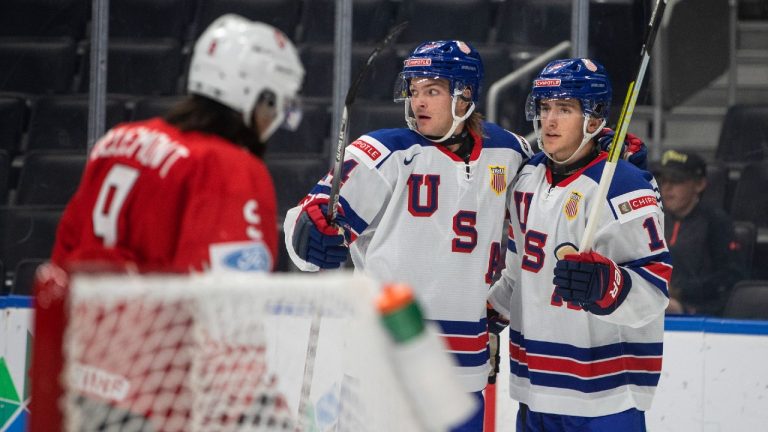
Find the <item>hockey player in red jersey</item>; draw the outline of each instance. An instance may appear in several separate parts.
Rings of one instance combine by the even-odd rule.
[[[522,169],[511,191],[509,240],[503,277],[493,285],[488,302],[509,320],[510,374],[510,396],[520,402],[517,421],[517,431],[645,431],[644,411],[649,409],[661,370],[664,317],[671,269],[670,255],[663,237],[663,218],[656,183],[651,174],[619,159],[605,202],[596,202],[597,189],[607,157],[595,138],[605,124],[611,101],[611,86],[604,67],[588,59],[567,59],[550,62],[534,81],[525,112],[533,123],[542,152],[533,157]],[[593,249],[578,254],[577,250],[583,241],[587,219],[593,207],[600,205]]]
[[[282,32],[266,24],[250,21],[236,15],[225,15],[213,22],[196,42],[189,71],[188,84],[189,96],[161,118],[118,125],[103,136],[93,147],[79,188],[66,208],[59,226],[52,256],[52,262],[65,266],[84,262],[133,267],[143,270],[183,271],[223,270],[232,271],[269,271],[274,267],[277,254],[276,202],[272,180],[261,158],[268,139],[280,125],[295,129],[301,117],[296,98],[304,76],[304,70],[294,46]]]

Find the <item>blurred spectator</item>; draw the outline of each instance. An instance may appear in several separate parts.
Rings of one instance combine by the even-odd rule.
[[[721,314],[730,289],[743,275],[736,255],[731,250],[735,245],[733,224],[729,216],[720,208],[711,207],[699,201],[707,185],[705,161],[697,154],[672,150],[668,150],[663,155],[655,174],[660,186],[665,218],[665,238],[672,257],[674,267],[670,287],[670,303],[667,313],[680,313],[714,315]]]

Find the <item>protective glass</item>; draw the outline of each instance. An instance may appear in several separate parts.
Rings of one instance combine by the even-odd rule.
[[[437,75],[432,72],[426,72],[422,73],[407,73],[409,74],[400,73],[395,83],[393,94],[393,100],[396,102],[401,102],[406,100],[411,97],[410,88],[410,82],[415,79],[417,80],[426,79],[444,79],[449,81],[449,85],[452,89],[452,95],[461,95],[464,90],[468,87],[464,82],[458,81],[453,81],[451,86],[451,82],[450,78]]]
[[[526,119],[530,121],[546,119],[558,119],[571,117],[575,115],[582,116],[587,116],[582,110],[581,105],[582,101],[573,98],[568,95],[563,94],[562,97],[548,95],[543,98],[532,93],[528,95],[525,107]],[[566,110],[559,107],[554,103],[546,104],[542,109],[541,100],[566,99],[577,101],[577,104]]]

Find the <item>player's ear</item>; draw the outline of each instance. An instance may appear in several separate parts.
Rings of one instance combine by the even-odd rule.
[[[602,119],[597,118],[590,116],[588,121],[587,128],[587,132],[591,134],[595,132],[602,124]]]
[[[259,97],[252,113],[252,123],[254,126],[256,133],[260,135],[264,131],[268,129],[277,115],[275,97],[274,93],[265,90]]]
[[[467,87],[463,90],[462,94],[458,98],[457,105],[460,109],[459,111],[462,116],[469,107],[471,103],[472,99],[472,93],[471,89]]]

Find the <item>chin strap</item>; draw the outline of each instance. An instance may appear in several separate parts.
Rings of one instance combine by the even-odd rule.
[[[409,129],[413,130],[431,141],[438,143],[442,143],[452,137],[457,127],[468,118],[474,111],[476,106],[474,102],[469,106],[466,113],[460,117],[456,115],[456,106],[458,97],[467,102],[467,99],[460,94],[456,94],[452,97],[451,112],[453,119],[452,125],[448,132],[442,137],[437,139],[423,134],[418,130],[418,126],[414,115],[411,115],[410,98],[407,98],[404,102],[405,119]]]
[[[585,115],[582,129],[583,133],[583,138],[579,146],[569,157],[562,161],[556,160],[553,155],[545,151],[538,123],[538,119],[534,120],[533,123],[534,130],[537,140],[537,144],[544,154],[556,165],[566,165],[573,160],[573,159],[589,141],[602,131],[606,124],[606,120],[603,118],[601,123],[592,134],[587,132],[589,117]]]

